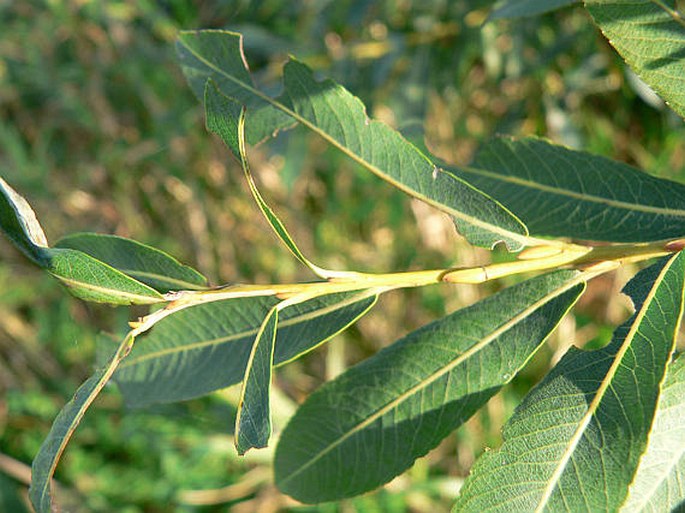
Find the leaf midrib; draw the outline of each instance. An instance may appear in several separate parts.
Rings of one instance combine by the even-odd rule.
[[[114,289],[96,285],[59,275],[51,272],[54,277],[68,285],[97,292],[108,295],[132,300],[143,301],[147,303],[161,302],[166,301],[158,292],[151,288],[150,287],[151,294],[147,295],[137,294],[123,291],[119,289]],[[147,287],[146,285],[138,282],[136,284],[143,287]],[[127,276],[122,273],[125,278]]]
[[[489,171],[480,168],[464,167],[459,169],[468,173],[486,177],[495,180],[503,182],[511,183],[532,189],[568,197],[574,199],[637,212],[685,218],[685,210],[679,209],[673,209],[653,206],[600,197],[594,195],[584,194],[543,184],[533,181],[514,176],[501,174]]]
[[[285,484],[304,471],[348,439],[420,391],[450,372],[469,358],[484,348],[497,338],[527,317],[533,312],[579,284],[586,281],[587,275],[581,274],[534,303],[500,326],[479,342],[475,344],[457,358],[433,373],[426,379],[415,385],[367,417],[320,451],[297,469],[290,471],[289,475],[280,482]]]
[[[422,200],[440,210],[480,228],[515,241],[525,246],[530,244],[532,239],[527,235],[528,230],[522,222],[497,201],[464,180],[450,173],[448,175],[483,196],[483,198],[493,202],[510,215],[513,220],[517,221],[527,234],[521,235],[485,222],[433,200],[395,180],[382,170],[351,151],[315,125],[291,109],[255,88],[237,79],[216,66],[197,53],[180,39],[186,50],[207,67],[258,97],[269,104],[285,113],[305,126],[342,152],[350,158],[390,184],[411,196]],[[426,156],[421,155],[428,163],[433,164]],[[378,123],[373,119],[370,123]],[[438,168],[441,173],[445,171]]]

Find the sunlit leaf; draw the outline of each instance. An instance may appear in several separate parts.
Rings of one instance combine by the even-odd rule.
[[[644,512],[681,511],[685,505],[685,424],[683,420],[685,416],[685,358],[679,357],[668,369],[649,438],[649,443],[641,460],[633,482],[629,490],[628,502],[620,509],[624,512]]]
[[[491,512],[534,511],[541,512],[616,511],[625,499],[639,460],[645,449],[663,377],[673,349],[682,311],[685,267],[685,253],[662,260],[637,274],[623,290],[634,301],[636,313],[617,329],[611,343],[600,350],[586,351],[572,348],[534,390],[529,393],[504,428],[504,442],[500,450],[486,452],[473,468],[454,507],[454,512]]]
[[[490,20],[499,19],[514,18],[534,16],[562,8],[569,5],[580,2],[580,0],[504,0],[496,5],[489,17]]]
[[[681,237],[685,234],[685,185],[652,176],[627,165],[606,158],[568,149],[537,138],[514,139],[498,138],[487,144],[479,153],[472,166],[453,170],[500,201],[519,215],[533,235],[564,237],[587,240],[621,242],[642,242]]]
[[[609,41],[638,75],[665,100],[668,105],[680,115],[685,117],[685,13],[678,9],[672,1],[660,0],[586,0],[585,4],[595,21]]]
[[[169,402],[197,397],[218,389],[237,383],[242,380],[253,342],[260,326],[268,313],[280,301],[273,297],[248,297],[200,304],[183,309],[158,322],[153,329],[138,339],[131,353],[114,376],[128,403],[133,406],[141,406],[156,402]],[[346,328],[371,308],[377,298],[366,291],[324,296],[291,306],[279,312],[279,324],[276,338],[274,364],[284,363],[310,350]]]
[[[54,245],[58,248],[67,248],[81,251],[160,292],[167,292],[171,290],[189,290],[206,288],[207,279],[192,268],[182,264],[169,255],[157,249],[133,240],[116,236],[91,233],[78,233],[63,238]]]
[[[237,412],[235,434],[235,443],[238,453],[242,455],[249,449],[266,447],[271,433],[270,392],[274,348],[278,319],[278,308],[276,306],[270,310],[259,329],[253,343],[246,367],[243,386]]]
[[[360,165],[410,195],[422,200],[452,216],[461,232],[474,244],[490,247],[503,240],[510,249],[520,249],[529,242],[525,226],[506,209],[461,179],[437,167],[423,154],[397,132],[381,122],[369,120],[362,103],[342,87],[329,80],[317,82],[308,67],[292,59],[284,68],[284,95],[279,98],[272,98],[254,88],[242,52],[241,35],[226,31],[181,32],[177,47],[183,70],[198,96],[204,95],[205,81],[212,79],[223,94],[250,108],[263,109],[267,105],[283,113],[320,136]],[[248,119],[248,127],[256,121]]]
[[[583,291],[583,276],[573,271],[557,271],[517,285],[419,329],[322,386],[305,401],[281,435],[275,458],[276,483],[282,491],[303,502],[322,502],[357,495],[385,483],[411,466],[415,459],[425,454],[473,414],[521,369]]]

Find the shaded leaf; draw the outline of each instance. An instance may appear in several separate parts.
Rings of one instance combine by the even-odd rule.
[[[415,331],[324,385],[310,396],[298,410],[281,435],[275,458],[276,486],[293,497],[303,502],[321,502],[357,495],[387,482],[411,466],[415,459],[425,454],[481,407],[522,368],[583,291],[583,276],[573,271],[557,271],[517,285]]]
[[[629,490],[628,502],[620,509],[624,512],[646,512],[679,511],[685,506],[685,425],[682,420],[685,416],[685,358],[680,357],[668,367],[653,425],[649,437],[649,443],[640,461],[637,472]]]
[[[673,348],[683,305],[683,281],[685,270],[685,253],[663,259],[638,273],[623,290],[634,300],[636,313],[616,330],[611,343],[602,349],[592,352],[571,348],[536,388],[527,395],[503,430],[504,443],[499,450],[485,453],[473,468],[454,507],[458,512],[536,511],[541,512],[616,511],[625,498],[640,457],[644,451],[651,426],[661,383]]]
[[[672,6],[673,2],[646,0],[586,0],[585,4],[595,21],[609,41],[637,74],[653,89],[658,93],[675,112],[685,117],[685,14]]]
[[[362,103],[342,87],[329,80],[317,82],[305,65],[292,59],[284,68],[285,93],[278,99],[272,98],[254,88],[244,60],[240,34],[223,31],[181,32],[177,46],[183,70],[195,91],[209,79],[214,80],[223,94],[250,108],[255,104],[259,109],[266,103],[314,132],[359,164],[401,190],[451,215],[460,231],[474,244],[488,246],[504,241],[510,249],[517,250],[530,242],[524,225],[507,210],[460,178],[435,166],[429,159],[397,132],[381,122],[369,120]]]
[[[241,381],[257,331],[270,310],[280,301],[270,297],[248,297],[200,304],[183,309],[158,322],[153,329],[139,338],[130,355],[114,376],[129,405],[142,406],[156,402],[170,402],[197,397]],[[324,296],[291,306],[279,312],[279,326],[276,338],[274,362],[280,364],[295,358],[319,345],[346,328],[369,310],[377,298],[365,291]]]
[[[507,0],[498,3],[489,16],[489,20],[514,18],[535,16],[565,7],[575,3],[579,3],[580,0]]]
[[[72,398],[60,411],[32,464],[32,480],[28,495],[37,513],[52,513],[52,497],[50,487],[52,478],[60,458],[68,443],[86,411],[111,377],[119,363],[126,355],[133,341],[133,335],[128,335],[122,342],[107,364],[98,370],[80,386]]]
[[[241,396],[237,412],[235,434],[235,444],[238,452],[241,456],[249,449],[266,447],[271,433],[270,392],[274,348],[278,319],[278,306],[274,306],[269,312],[261,325],[253,343],[245,370]]]
[[[81,251],[107,264],[121,272],[163,293],[173,290],[194,290],[206,288],[207,281],[205,277],[192,268],[182,264],[174,258],[160,250],[133,240],[116,236],[91,233],[80,233],[67,236],[58,241],[54,247],[61,248],[67,248]]]
[[[453,170],[512,209],[526,223],[532,235],[562,237],[600,241],[623,242],[647,242],[685,236],[685,185],[652,176],[627,165],[606,158],[568,149],[537,138],[512,139],[498,138],[487,144],[479,153],[472,166]]]

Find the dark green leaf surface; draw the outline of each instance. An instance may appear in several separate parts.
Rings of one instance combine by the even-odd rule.
[[[518,215],[527,225],[532,235],[564,237],[588,240],[620,242],[647,242],[685,236],[685,185],[651,176],[632,167],[606,158],[568,149],[536,138],[515,139],[499,138],[486,145],[478,155],[471,167],[453,170],[500,201]]]
[[[369,119],[361,102],[342,87],[329,80],[317,83],[307,67],[292,59],[284,68],[285,92],[281,98],[274,99],[255,89],[247,71],[241,48],[241,35],[224,31],[181,32],[177,46],[183,69],[192,87],[197,90],[202,82],[202,95],[206,79],[212,79],[223,94],[247,106],[248,112],[254,106],[270,105],[320,136],[365,168],[410,195],[426,202],[452,216],[461,232],[474,244],[490,247],[503,240],[511,250],[521,249],[528,241],[526,227],[507,210],[460,178],[437,167],[413,145],[385,124]],[[257,122],[248,118],[248,126]]]
[[[183,309],[158,322],[153,329],[138,339],[131,353],[114,377],[130,406],[142,406],[156,402],[170,402],[197,397],[241,381],[257,331],[268,313],[279,301],[273,297],[248,297],[201,304]],[[371,308],[376,298],[364,292],[354,292],[320,297],[288,307],[280,312],[274,359],[275,364],[284,363],[312,349],[346,328]]]
[[[275,466],[276,483],[282,491],[303,502],[321,502],[357,495],[387,482],[411,466],[415,459],[425,454],[481,407],[522,368],[579,296],[584,287],[581,274],[573,271],[558,271],[526,281],[417,330],[321,387],[301,406],[282,434],[276,451]]]
[[[624,513],[641,512],[649,513],[680,511],[685,507],[685,422],[685,358],[680,357],[668,367],[653,426],[650,433],[648,446],[641,460],[634,480],[629,490],[628,502],[620,509]]]
[[[610,42],[639,76],[666,101],[673,110],[685,118],[685,14],[675,8],[673,1],[659,0],[586,0],[586,5],[597,24]]]
[[[255,338],[245,371],[242,392],[237,412],[235,434],[235,443],[238,454],[242,455],[251,448],[262,448],[267,446],[271,431],[270,393],[274,348],[278,319],[278,307],[276,306],[270,310],[262,324]]]
[[[157,249],[133,240],[116,236],[91,233],[80,233],[67,236],[56,243],[55,247],[78,250],[91,256],[107,264],[121,272],[163,293],[173,290],[195,290],[205,288],[207,283],[206,278],[192,268],[182,264],[169,255]]]
[[[637,312],[616,330],[611,343],[602,349],[590,352],[572,348],[534,390],[529,393],[503,430],[504,443],[499,450],[485,453],[473,468],[455,505],[454,512],[490,512],[534,511],[539,512],[616,511],[624,501],[640,457],[644,452],[658,397],[660,385],[672,352],[683,306],[683,281],[685,270],[685,252],[662,260],[637,274],[623,290],[634,302]]]
[[[503,2],[498,3],[489,17],[490,20],[535,16],[561,8],[578,2],[581,0],[506,0]]]

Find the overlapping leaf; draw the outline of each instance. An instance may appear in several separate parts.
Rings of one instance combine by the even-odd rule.
[[[50,248],[46,237],[33,211],[27,201],[9,186],[4,180],[0,179],[0,227],[15,245],[19,249],[35,263],[50,273],[69,289],[74,296],[89,301],[116,304],[145,304],[163,301],[161,294],[149,286],[134,279],[106,264],[80,251],[63,248]]]
[[[207,284],[207,279],[197,271],[181,263],[169,255],[157,249],[133,240],[111,235],[88,233],[78,233],[63,238],[56,243],[55,248],[67,248],[83,252],[129,276],[163,293],[173,290],[195,290],[205,288]]]
[[[612,342],[601,350],[587,352],[572,348],[534,390],[529,393],[505,427],[503,447],[487,453],[477,462],[463,488],[454,509],[460,512],[535,511],[539,512],[616,511],[624,501],[640,457],[645,450],[663,377],[671,355],[682,312],[685,269],[685,254],[681,253],[660,261],[637,274],[624,290],[633,300],[637,312],[615,332]]]
[[[329,80],[317,83],[308,67],[292,59],[284,68],[284,95],[276,100],[254,88],[242,55],[241,35],[224,31],[181,32],[177,47],[183,70],[198,96],[203,96],[207,79],[213,80],[222,93],[251,109],[279,111],[317,134],[368,170],[410,195],[420,199],[451,215],[460,231],[475,245],[491,246],[503,240],[510,249],[520,249],[529,242],[525,226],[507,210],[460,178],[435,166],[427,157],[398,133],[382,123],[368,119],[362,103],[342,87]],[[258,122],[248,117],[248,127]],[[267,127],[271,131],[283,125]]]
[[[156,402],[169,402],[197,397],[218,389],[237,383],[242,380],[253,343],[260,327],[269,312],[280,300],[272,296],[239,298],[199,304],[179,311],[158,322],[152,330],[140,337],[131,353],[114,377],[131,406],[141,406]],[[275,364],[284,363],[310,350],[346,328],[371,308],[376,298],[367,292],[353,292],[323,296],[290,306],[279,313],[279,326],[277,332],[274,359]]]
[[[638,75],[667,102],[674,111],[685,118],[685,14],[681,3],[680,11],[672,1],[657,0],[584,0],[595,21],[609,41]]]
[[[633,482],[629,490],[628,502],[620,509],[623,513],[644,512],[681,511],[685,504],[685,425],[682,420],[685,416],[685,358],[680,357],[669,366],[659,401],[654,423],[649,436],[649,443],[641,460]]]
[[[486,145],[478,155],[471,167],[453,170],[516,212],[529,228],[530,234],[612,242],[646,242],[685,236],[685,185],[651,176],[627,165],[606,158],[568,149],[536,138],[515,139],[499,138]]]
[[[557,271],[522,283],[419,329],[323,386],[308,398],[282,433],[275,457],[276,482],[280,489],[297,499],[306,502],[319,502],[357,495],[385,483],[406,469],[469,417],[518,372],[554,328],[583,290],[582,276],[573,271]]]
[[[578,2],[581,0],[506,0],[503,2],[499,2],[489,16],[491,20],[497,19],[514,18],[534,16],[555,10]]]

